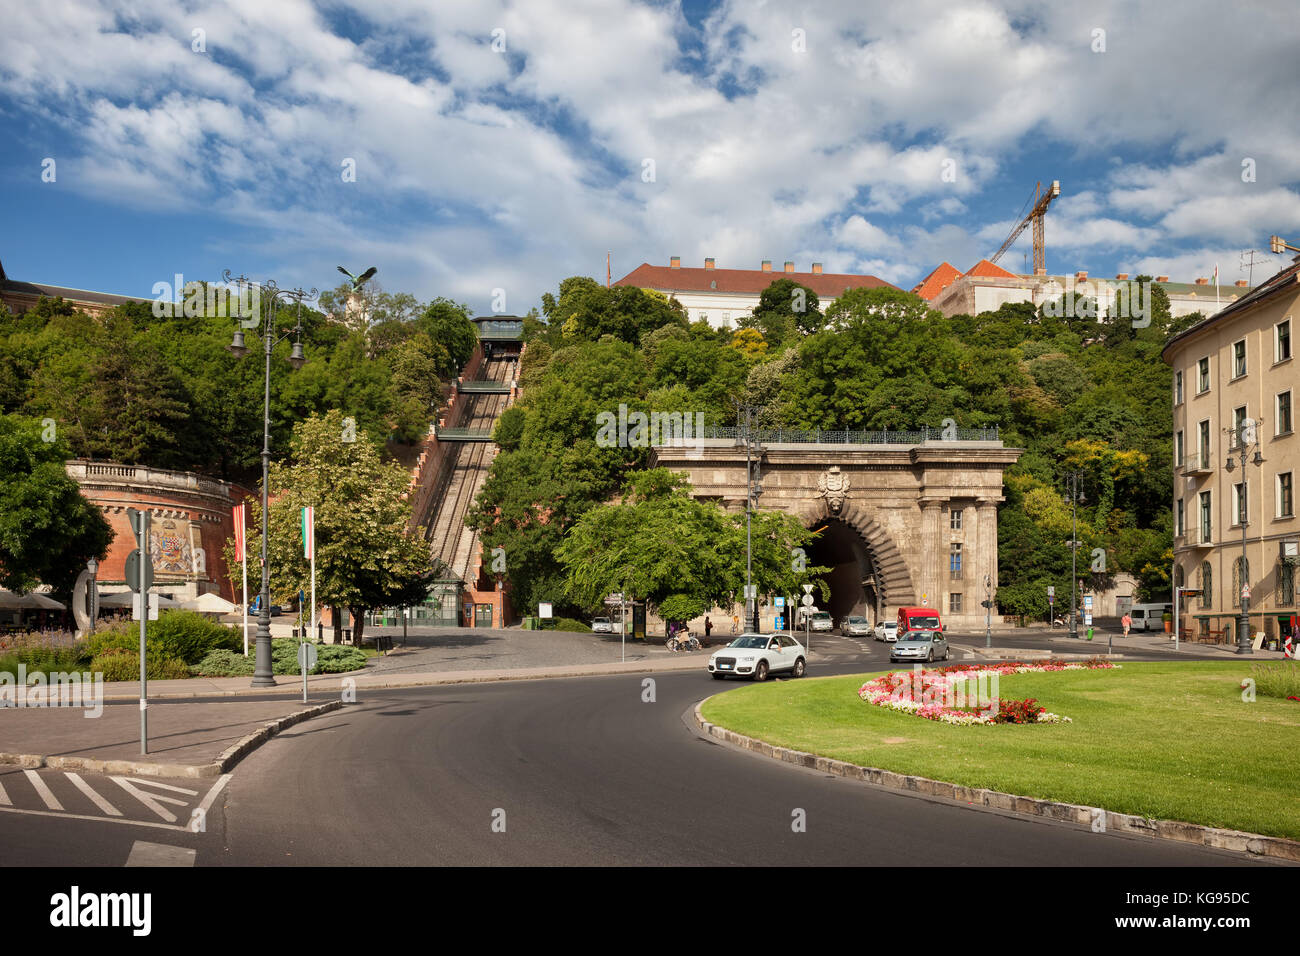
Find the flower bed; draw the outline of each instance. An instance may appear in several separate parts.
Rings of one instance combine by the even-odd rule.
[[[1117,666],[1101,658],[1078,663],[1057,662],[962,665],[925,669],[918,664],[910,671],[893,671],[865,683],[858,690],[859,697],[865,702],[936,721],[957,725],[1014,723],[1018,724],[1070,722],[1070,718],[1048,712],[1033,699],[1015,700],[1001,698],[997,692],[1000,676],[1030,672],[1094,669],[1110,669]]]

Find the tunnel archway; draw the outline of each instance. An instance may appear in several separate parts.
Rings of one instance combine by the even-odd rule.
[[[831,569],[824,577],[830,587],[830,601],[817,603],[830,613],[836,624],[848,615],[862,615],[872,622],[891,619],[896,608],[917,603],[910,570],[888,534],[877,521],[851,502],[845,502],[834,512],[824,499],[802,510],[801,518],[806,527],[819,533],[807,550],[809,565],[827,566]]]

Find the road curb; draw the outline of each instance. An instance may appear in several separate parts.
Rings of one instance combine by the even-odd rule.
[[[770,744],[712,724],[703,718],[701,708],[709,698],[693,707],[695,724],[706,734],[751,752],[824,773],[927,796],[933,796],[1009,812],[1091,827],[1097,832],[1115,832],[1194,844],[1290,862],[1300,862],[1300,841],[1177,821],[1151,819],[1091,807],[1062,803],[967,786],[858,765]]]
[[[283,730],[305,720],[341,708],[344,704],[339,700],[298,711],[265,724],[260,729],[249,734],[223,752],[214,762],[194,765],[169,763],[157,763],[141,760],[104,760],[93,758],[0,753],[0,766],[15,766],[25,769],[45,768],[107,774],[127,774],[158,777],[193,779],[215,777],[225,773],[249,753]]]

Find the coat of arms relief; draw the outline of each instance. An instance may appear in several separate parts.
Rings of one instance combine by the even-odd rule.
[[[833,466],[819,476],[817,485],[819,492],[819,496],[826,499],[828,509],[833,514],[838,515],[842,509],[850,484],[848,477],[842,473],[839,466]]]

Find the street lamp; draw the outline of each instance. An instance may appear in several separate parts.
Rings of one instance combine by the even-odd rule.
[[[262,574],[258,621],[255,637],[255,670],[251,687],[275,686],[271,657],[270,612],[268,545],[269,531],[269,418],[271,355],[275,345],[294,334],[295,340],[289,361],[294,369],[300,368],[305,361],[301,343],[301,306],[303,299],[317,299],[318,291],[314,288],[309,291],[280,289],[272,279],[259,285],[241,276],[233,279],[229,270],[224,270],[223,277],[228,284],[233,281],[258,287],[261,292],[252,300],[258,303],[258,314],[250,319],[241,320],[227,349],[237,358],[242,358],[251,352],[244,344],[243,329],[262,326],[265,363],[264,390],[264,428],[262,456],[262,486],[261,507],[262,531],[261,550]],[[294,327],[276,338],[275,309],[279,299],[295,301],[297,307]],[[260,299],[267,298],[265,319],[261,316]]]
[[[1238,501],[1238,518],[1242,532],[1241,543],[1242,547],[1240,584],[1241,588],[1239,595],[1241,612],[1238,628],[1236,653],[1240,655],[1253,654],[1249,633],[1249,608],[1250,592],[1248,579],[1247,541],[1248,507],[1246,469],[1250,445],[1256,446],[1249,462],[1259,468],[1264,462],[1257,442],[1257,420],[1245,417],[1231,432],[1235,441],[1234,446],[1230,448],[1225,467],[1230,474],[1235,470],[1234,451],[1239,457],[1242,474],[1241,491]]]
[[[1080,471],[1076,470],[1066,473],[1071,483],[1071,488],[1069,499],[1072,510],[1072,537],[1070,542],[1072,557],[1071,592],[1071,637],[1078,639],[1077,590],[1077,548],[1079,543],[1077,539],[1077,504],[1085,500],[1085,496],[1080,492],[1078,486],[1082,475]]]
[[[87,561],[87,570],[90,576],[87,595],[88,600],[89,633],[94,633],[98,609],[98,601],[96,577],[99,565],[97,560],[92,557]]]

